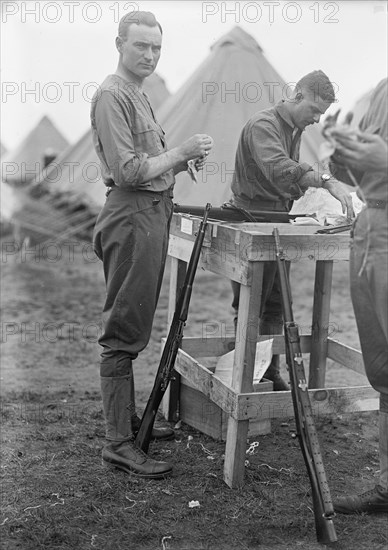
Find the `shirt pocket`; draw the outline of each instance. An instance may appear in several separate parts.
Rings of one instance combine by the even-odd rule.
[[[135,123],[132,128],[133,139],[136,152],[148,154],[150,157],[158,155],[164,151],[161,139],[158,133],[144,117],[138,116],[135,121]]]

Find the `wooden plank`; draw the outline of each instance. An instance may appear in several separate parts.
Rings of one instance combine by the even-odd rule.
[[[233,370],[232,383],[232,388],[238,393],[246,392],[252,390],[253,375],[254,369],[259,321],[259,315],[261,300],[264,264],[260,262],[252,265],[252,273],[251,286],[241,285],[240,292],[238,316],[236,331],[236,341]]]
[[[180,406],[180,418],[183,422],[207,435],[208,435],[218,440],[222,440],[222,415],[224,414],[221,408],[214,403],[200,391],[187,384],[183,377],[181,379]]]
[[[284,249],[285,259],[291,261],[349,261],[349,234],[342,233],[330,235],[319,234],[313,233],[309,234],[306,232],[307,228],[303,228],[304,233],[301,233],[301,228],[288,224],[271,224],[267,227],[260,230],[270,233],[266,235],[255,235],[251,233],[251,242],[249,247],[245,245],[247,252],[247,260],[252,261],[275,260],[275,254],[272,233],[274,225],[280,229],[280,233],[282,245]],[[313,227],[313,232],[317,229]],[[286,225],[286,229],[282,226]]]
[[[275,260],[274,247],[272,232],[275,225],[279,230],[285,251],[286,259],[293,261],[307,260],[314,261],[337,261],[341,260],[348,261],[349,257],[349,249],[350,233],[346,232],[331,235],[317,234],[317,226],[298,226],[290,224],[275,224],[251,223],[229,224],[218,223],[216,234],[212,229],[213,235],[209,251],[210,255],[223,257],[224,266],[248,262]],[[193,236],[182,233],[179,224],[172,224],[171,234],[183,240],[192,240]]]
[[[300,226],[284,223],[266,223],[248,224],[235,224],[219,229],[217,235],[221,239],[225,239],[225,232],[239,232],[240,260],[257,261],[276,261],[274,246],[273,231],[274,226],[278,227],[286,260],[295,261],[305,260],[316,261],[330,261],[349,260],[349,252],[350,232],[339,233],[334,235],[316,233],[318,228],[314,226]]]
[[[226,336],[214,337],[208,337],[211,333],[209,327],[209,332],[202,337],[183,337],[182,342],[182,349],[191,356],[196,358],[207,357],[218,357],[225,354],[234,349],[235,345],[235,339]],[[284,337],[281,335],[270,336],[272,335],[263,335],[257,337],[257,342],[263,341],[268,339],[273,338],[273,354],[285,355],[285,346]],[[302,353],[310,353],[311,349],[311,335],[303,335],[300,337]],[[217,326],[217,331],[220,329]]]
[[[184,383],[191,384],[213,403],[221,408],[235,420],[261,420],[288,417],[293,417],[293,410],[291,392],[270,392],[258,393],[254,392],[237,394],[227,386],[215,375],[181,350],[178,350],[177,369],[185,378]],[[309,393],[314,415],[325,414],[336,414],[372,410],[378,410],[378,392],[369,386],[354,386],[354,387],[310,389]]]
[[[315,274],[314,297],[312,321],[311,346],[309,378],[309,388],[321,388],[325,386],[326,363],[327,351],[327,341],[329,325],[331,288],[332,283],[333,261],[317,261]]]
[[[204,337],[183,337],[181,348],[189,355],[196,358],[207,357],[219,357],[233,350],[235,346],[235,338],[213,337],[209,337],[211,327],[209,327],[208,332],[204,332]],[[219,326],[217,326],[217,331],[219,330]]]
[[[338,341],[330,338],[328,339],[327,357],[340,364],[362,375],[366,376],[365,372],[365,368],[363,358],[361,351],[357,350]]]
[[[248,261],[242,262],[235,259],[233,254],[228,254],[227,258],[223,251],[212,245],[210,248],[202,249],[198,266],[206,270],[238,282],[246,284],[249,278],[250,265]],[[179,237],[175,235],[170,235],[168,253],[171,256],[188,262],[189,260],[192,248],[192,242],[183,237]]]
[[[224,476],[224,480],[227,485],[232,488],[240,487],[243,483],[244,479],[245,461],[246,449],[249,426],[249,421],[236,421],[233,417],[229,417],[228,421],[226,442],[225,449]]]
[[[314,415],[317,416],[323,415],[351,413],[363,411],[375,410],[379,410],[379,393],[370,386],[357,386],[353,387],[313,389],[308,390]],[[287,392],[277,392],[242,394],[237,395],[238,406],[237,413],[237,419],[244,418],[249,420],[254,419],[269,419],[289,417],[294,416],[291,394],[290,390]]]
[[[169,241],[168,250],[168,254],[172,257],[182,260],[186,262],[189,262],[190,257],[193,246],[192,241],[187,240],[181,237],[178,237],[170,234]]]
[[[273,238],[269,235],[252,234],[234,229],[234,233],[228,234],[228,238],[224,241],[226,226],[217,231],[217,237],[212,239],[210,247],[202,249],[199,265],[207,270],[249,286],[251,266],[252,263],[274,260]],[[349,260],[349,239],[336,235],[321,235],[313,236],[285,234],[282,237],[282,245],[286,250],[286,259],[293,261],[318,261],[327,262],[343,260]],[[169,255],[188,262],[192,247],[192,242],[188,236],[170,234],[169,247]],[[233,237],[239,240],[234,242]]]
[[[229,416],[224,411],[201,392],[193,387],[194,386],[183,377],[181,377],[180,408],[180,417],[182,421],[207,435],[219,440],[226,441],[227,435],[227,428]],[[253,419],[249,421],[248,437],[252,437],[267,434],[271,432],[271,420],[257,420]],[[266,381],[256,385],[255,391],[259,392],[272,391],[273,387],[273,382]]]
[[[238,318],[236,332],[236,342],[232,378],[232,389],[238,393],[252,391],[253,377],[255,360],[260,308],[262,289],[262,284],[264,264],[260,262],[252,263],[252,273],[251,286],[241,286],[240,292]],[[225,447],[224,480],[232,488],[240,486],[243,482],[244,476],[246,443],[250,421],[238,421],[231,415],[228,421],[226,449]]]
[[[201,391],[204,395],[230,415],[236,416],[237,412],[237,395],[234,391],[208,369],[199,363],[182,350],[180,349],[177,354],[175,369],[189,382],[197,389]]]

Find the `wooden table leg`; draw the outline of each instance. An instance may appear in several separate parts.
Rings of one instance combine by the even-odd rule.
[[[262,288],[264,262],[253,262],[252,267],[252,277],[250,286],[241,285],[236,338],[236,343],[233,370],[232,387],[236,393],[247,393],[253,391],[253,379],[256,349]],[[228,423],[225,452],[224,481],[232,488],[237,487],[243,483],[245,466],[246,446],[249,424],[249,420],[238,421],[230,417]]]
[[[313,312],[312,317],[311,346],[309,378],[309,388],[321,388],[325,387],[326,362],[327,354],[327,343],[330,313],[330,305],[333,265],[333,261],[324,261],[318,260],[316,264],[314,292]]]

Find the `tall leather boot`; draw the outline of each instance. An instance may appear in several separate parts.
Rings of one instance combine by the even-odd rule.
[[[131,398],[132,374],[119,377],[101,377],[101,390],[106,426],[106,438],[108,442],[102,452],[103,464],[108,467],[121,469],[127,473],[142,477],[155,479],[165,477],[171,473],[172,467],[169,463],[155,460],[149,457],[142,451],[135,446],[131,424],[133,405]]]
[[[388,513],[388,394],[380,394],[379,429],[379,441],[380,469],[379,484],[372,489],[362,493],[338,498],[333,504],[336,512],[347,514],[352,514],[364,512],[367,513]]]
[[[129,407],[131,422],[131,428],[135,438],[140,428],[141,422],[141,418],[137,415],[136,410],[135,395],[134,376],[132,376],[130,386],[130,403]],[[174,439],[175,435],[174,430],[168,427],[160,427],[154,426],[151,433],[151,439],[157,441],[166,441]]]
[[[265,373],[262,377],[273,382],[273,391],[287,391],[290,389],[288,383],[281,377],[280,372],[280,355],[273,355],[271,362]]]
[[[288,383],[281,377],[280,372],[280,355],[273,355],[271,362],[264,375],[263,374],[263,378],[267,379],[273,382],[273,391],[287,391],[290,389]],[[269,323],[264,321],[260,321],[260,334],[265,335],[273,335],[282,334],[282,322],[278,323]]]

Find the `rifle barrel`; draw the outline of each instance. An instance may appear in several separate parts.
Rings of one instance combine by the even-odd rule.
[[[333,521],[334,511],[322,459],[317,432],[315,427],[305,374],[300,343],[299,329],[294,321],[288,275],[284,257],[281,247],[278,229],[275,227],[273,231],[276,253],[276,258],[279,276],[284,325],[284,333],[286,348],[286,358],[290,377],[291,391],[298,437],[301,449],[312,489],[313,505],[317,538],[318,542],[326,544],[336,542],[337,538]]]
[[[237,223],[245,222],[268,223],[288,223],[291,219],[295,219],[297,217],[304,217],[304,215],[293,215],[285,211],[246,210],[235,207],[232,205],[223,205],[220,207],[211,207],[208,216],[211,219],[222,221],[228,221]],[[193,205],[186,205],[174,204],[174,213],[184,213],[196,216],[203,216],[204,212],[204,207]]]

